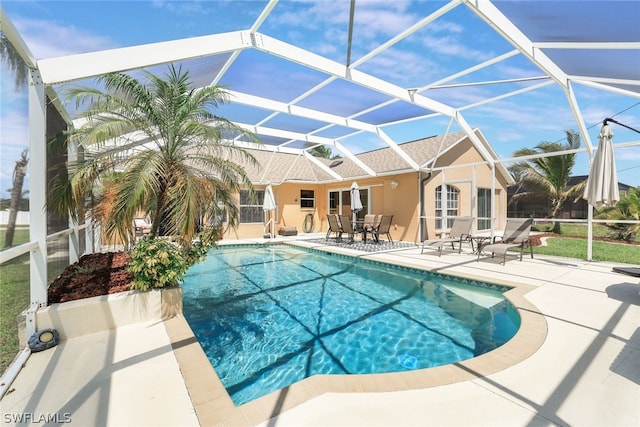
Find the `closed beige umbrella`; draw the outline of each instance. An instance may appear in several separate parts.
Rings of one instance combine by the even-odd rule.
[[[591,167],[584,193],[583,198],[587,200],[589,204],[595,207],[608,206],[614,206],[619,200],[619,192],[617,175],[612,141],[613,133],[610,127],[605,119],[599,135],[599,144],[594,158]]]

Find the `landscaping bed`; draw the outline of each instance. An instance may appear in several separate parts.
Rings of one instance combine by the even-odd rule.
[[[134,276],[126,269],[130,259],[129,253],[123,252],[106,252],[84,255],[75,263],[68,266],[59,277],[54,280],[48,289],[48,303],[52,304],[121,292],[130,290],[130,285]]]

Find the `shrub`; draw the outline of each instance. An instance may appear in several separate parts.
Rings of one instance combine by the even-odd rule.
[[[617,240],[621,240],[629,242],[635,242],[636,234],[633,230],[625,228],[617,228],[611,227],[612,229],[611,233],[609,233],[607,237]]]
[[[155,288],[179,286],[188,268],[196,262],[202,259],[206,252],[203,248],[207,245],[194,245],[195,249],[186,251],[179,245],[168,240],[155,238],[157,239],[142,239],[131,252],[131,259],[129,265],[129,271],[135,276],[130,288],[137,290],[144,291]]]

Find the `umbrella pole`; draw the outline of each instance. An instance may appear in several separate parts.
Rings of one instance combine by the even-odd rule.
[[[590,204],[588,204],[588,220],[587,251],[587,261],[592,261],[593,238],[593,213],[594,207]]]

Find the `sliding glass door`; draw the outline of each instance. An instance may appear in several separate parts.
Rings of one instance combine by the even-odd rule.
[[[352,216],[351,205],[351,194],[350,190],[334,190],[329,192],[329,214],[347,215]],[[360,194],[360,199],[362,203],[363,209],[358,213],[357,218],[360,219],[364,219],[365,214],[369,213],[369,188],[362,188],[359,190]]]

